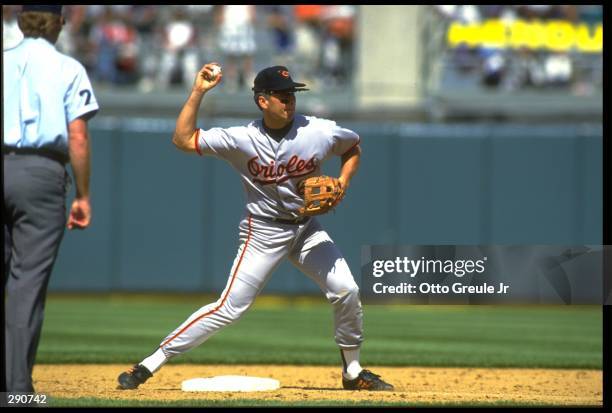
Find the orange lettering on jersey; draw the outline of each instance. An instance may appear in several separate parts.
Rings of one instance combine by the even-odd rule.
[[[301,159],[297,155],[293,155],[285,165],[281,163],[276,165],[273,160],[267,165],[258,163],[259,156],[252,157],[247,163],[247,169],[252,176],[253,181],[264,185],[276,183],[281,183],[289,179],[304,176],[313,172],[317,167],[317,160],[313,157],[308,161]]]

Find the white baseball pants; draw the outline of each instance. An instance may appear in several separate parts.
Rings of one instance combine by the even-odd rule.
[[[357,349],[363,340],[362,331],[362,310],[358,287],[342,254],[314,217],[302,225],[274,223],[249,215],[239,223],[240,237],[240,245],[226,286],[218,300],[199,309],[162,341],[160,348],[167,358],[183,353],[201,344],[224,327],[239,319],[248,309],[264,286],[275,269],[286,256],[301,271],[315,281],[333,306],[335,329],[335,341],[341,349]]]

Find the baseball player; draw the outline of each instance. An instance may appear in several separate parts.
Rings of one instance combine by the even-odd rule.
[[[247,311],[277,266],[286,258],[317,283],[334,308],[335,340],[340,349],[343,364],[342,379],[343,388],[351,390],[392,390],[393,386],[381,380],[379,376],[360,367],[359,354],[362,341],[362,310],[358,288],[347,264],[340,251],[316,218],[302,215],[298,212],[304,201],[298,192],[298,183],[307,177],[321,175],[321,164],[332,155],[341,156],[340,182],[345,191],[357,170],[360,158],[359,136],[353,131],[340,127],[333,121],[297,114],[295,93],[305,89],[306,84],[293,82],[287,67],[281,66],[269,67],[259,72],[254,81],[254,99],[263,117],[244,126],[203,130],[196,127],[197,114],[204,95],[221,81],[222,75],[217,64],[205,64],[197,75],[190,95],[178,116],[172,142],[181,150],[199,155],[210,155],[227,161],[240,175],[246,194],[246,211],[239,225],[239,247],[226,286],[218,300],[199,309],[182,324],[164,338],[156,351],[118,377],[119,387],[123,389],[135,389],[149,378],[168,360],[199,345],[226,326],[236,321]]]
[[[58,52],[54,47],[64,22],[61,5],[24,5],[18,21],[25,40],[3,53],[3,129],[4,196],[3,211],[5,246],[6,314],[6,382],[8,392],[33,392],[32,371],[42,326],[47,287],[66,225],[70,229],[85,229],[92,218],[89,198],[90,152],[87,122],[99,109],[85,68],[74,59]],[[69,187],[69,176],[64,166],[70,161],[76,185],[76,195],[66,224],[66,195]]]

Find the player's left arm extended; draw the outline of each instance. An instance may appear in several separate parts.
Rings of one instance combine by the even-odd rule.
[[[341,160],[340,176],[338,179],[341,183],[343,190],[346,191],[350,183],[350,181],[357,171],[359,166],[361,154],[361,150],[360,145],[357,145],[342,155]]]

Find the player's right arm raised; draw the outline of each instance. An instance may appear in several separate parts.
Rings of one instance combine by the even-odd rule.
[[[175,130],[173,134],[173,143],[177,148],[186,152],[196,152],[196,146],[197,126],[196,128],[197,114],[203,98],[207,91],[215,87],[222,80],[222,73],[220,72],[213,79],[213,67],[219,65],[216,63],[210,63],[204,65],[201,70],[197,73],[190,95],[183,107],[177,119]]]

